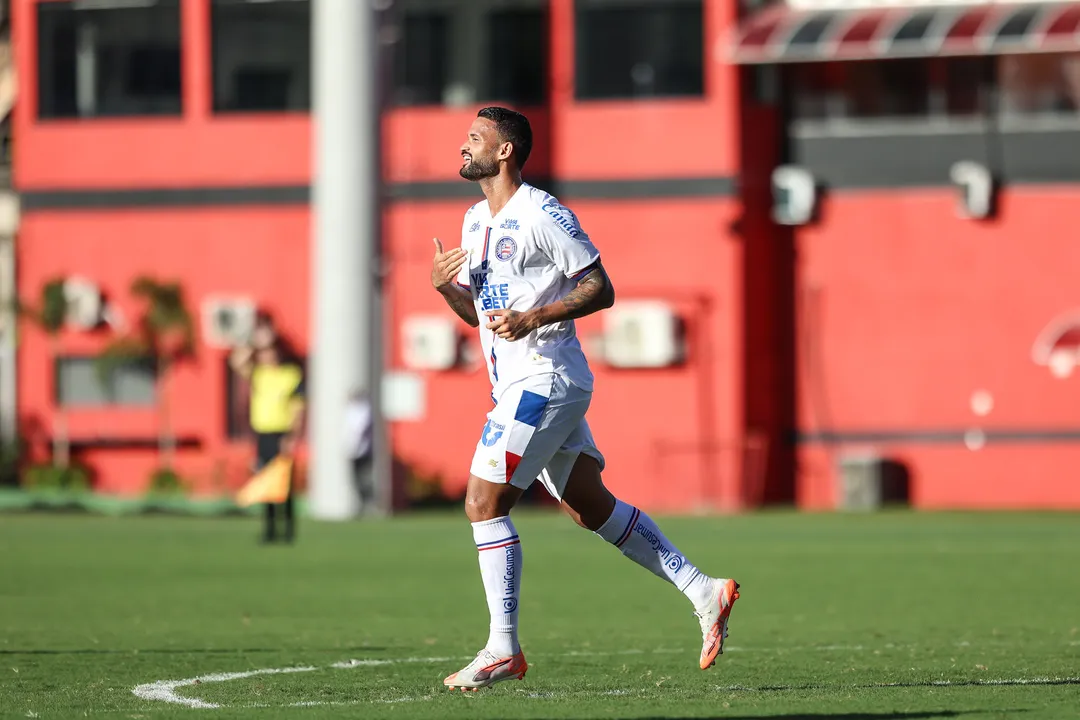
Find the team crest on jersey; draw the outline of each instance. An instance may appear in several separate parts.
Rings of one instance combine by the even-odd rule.
[[[504,236],[497,241],[494,252],[496,259],[505,262],[510,260],[517,254],[517,243],[512,237]]]

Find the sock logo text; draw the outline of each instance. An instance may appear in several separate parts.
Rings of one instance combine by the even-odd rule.
[[[517,551],[520,546],[516,544],[505,547],[505,554],[506,566],[503,578],[504,588],[504,594],[503,607],[506,614],[514,612],[517,608],[517,600],[513,597],[516,593],[516,579],[515,564]]]
[[[672,571],[677,573],[682,567],[684,563],[684,559],[681,555],[670,550],[663,545],[658,536],[654,533],[643,523],[639,522],[635,528],[634,532],[638,534],[643,538],[651,545],[653,550],[661,557],[665,567]]]

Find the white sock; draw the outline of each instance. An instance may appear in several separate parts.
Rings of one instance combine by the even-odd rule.
[[[610,517],[596,533],[622,551],[624,555],[656,575],[672,583],[699,609],[711,598],[711,578],[700,571],[668,540],[647,514],[617,499],[616,506]]]
[[[478,549],[480,569],[490,615],[490,632],[486,648],[499,658],[509,657],[519,652],[518,631],[518,610],[522,565],[521,546],[516,529],[508,515],[491,520],[472,524],[474,539]]]

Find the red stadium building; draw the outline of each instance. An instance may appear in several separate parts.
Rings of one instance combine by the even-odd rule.
[[[446,335],[448,313],[428,283],[433,235],[455,243],[462,216],[479,191],[457,177],[458,148],[477,107],[497,102],[520,108],[532,117],[537,143],[525,175],[571,206],[599,247],[618,291],[617,311],[578,322],[598,379],[589,421],[608,459],[607,481],[627,501],[660,511],[734,510],[776,502],[823,509],[868,501],[865,489],[900,476],[916,507],[1080,507],[1080,486],[1070,478],[1080,458],[1080,432],[1068,318],[1080,301],[1071,281],[1080,256],[1074,240],[1080,214],[1080,6],[1069,2],[952,4],[843,2],[738,3],[727,0],[401,0],[387,23],[395,61],[384,133],[387,364],[404,399],[395,396],[391,434],[394,456],[413,473],[459,493],[490,401],[475,338],[462,324]],[[23,207],[16,245],[19,293],[32,298],[50,278],[77,275],[101,292],[107,322],[72,323],[55,343],[29,326],[20,333],[16,408],[22,435],[40,457],[64,418],[75,457],[92,466],[102,492],[140,493],[155,465],[163,416],[178,437],[180,469],[204,492],[241,482],[250,455],[226,362],[228,330],[209,320],[216,309],[268,311],[298,349],[306,350],[309,324],[310,10],[307,0],[161,0],[133,3],[11,0],[19,96],[14,112],[14,182]],[[93,358],[134,312],[128,285],[143,273],[180,281],[201,323],[199,352],[160,385],[145,364],[120,367],[105,385],[93,379]]]

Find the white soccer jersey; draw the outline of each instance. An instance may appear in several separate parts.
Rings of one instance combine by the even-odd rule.
[[[585,272],[599,260],[599,253],[581,227],[575,215],[551,195],[528,184],[523,184],[496,216],[492,217],[486,199],[466,211],[462,232],[462,248],[468,252],[469,259],[458,275],[457,283],[472,293],[480,323],[480,336],[495,399],[510,384],[523,378],[544,373],[557,373],[582,390],[592,391],[593,377],[577,337],[573,320],[547,325],[514,342],[498,338],[488,329],[486,311],[507,308],[522,312],[558,301],[573,289]]]

